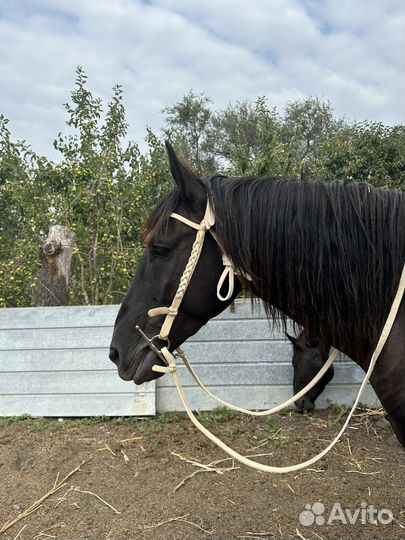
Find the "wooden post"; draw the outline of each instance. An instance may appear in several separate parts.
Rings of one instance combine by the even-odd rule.
[[[69,300],[69,291],[68,286],[71,261],[73,249],[76,244],[76,236],[67,227],[56,225],[49,228],[48,236],[40,249],[39,254],[42,266],[40,283],[37,291],[36,302],[36,306],[56,306],[67,305]]]

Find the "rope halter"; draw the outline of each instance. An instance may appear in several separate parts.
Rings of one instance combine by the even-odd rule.
[[[212,229],[215,223],[215,215],[208,197],[203,220],[198,224],[176,213],[170,213],[171,217],[198,231],[197,232],[190,256],[182,275],[176,292],[174,298],[170,307],[159,307],[150,309],[148,312],[149,317],[153,317],[161,315],[166,316],[159,333],[158,338],[165,341],[169,341],[169,335],[171,328],[178,313],[178,310],[188,287],[202,251],[206,232],[209,231],[219,246],[222,253],[222,260],[224,268],[217,285],[217,297],[222,301],[229,301],[234,292],[234,275],[237,273],[231,260],[223,251],[216,235]],[[228,289],[225,296],[221,295],[221,290],[224,284],[228,279]]]

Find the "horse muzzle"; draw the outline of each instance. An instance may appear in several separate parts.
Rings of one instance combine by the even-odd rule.
[[[163,374],[152,371],[152,367],[157,364],[164,366],[165,364],[161,358],[152,351],[145,345],[141,344],[129,355],[122,354],[113,346],[110,347],[109,358],[117,367],[120,378],[126,381],[130,381],[133,380],[135,384],[139,385],[157,378]]]
[[[313,401],[305,396],[303,398],[299,399],[295,402],[295,405],[298,410],[298,412],[302,413],[307,412],[313,412],[315,405]]]

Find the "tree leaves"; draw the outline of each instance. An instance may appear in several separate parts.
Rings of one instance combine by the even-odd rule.
[[[264,95],[253,101],[238,102],[216,111],[209,96],[190,91],[178,102],[163,110],[165,124],[162,138],[147,128],[145,150],[141,152],[136,142],[128,141],[123,92],[121,85],[114,86],[110,102],[106,105],[90,91],[84,69],[78,66],[70,103],[65,104],[67,115],[66,132],[58,134],[53,146],[60,152],[61,160],[57,164],[35,154],[25,141],[13,141],[8,120],[0,115],[0,307],[32,305],[40,269],[38,249],[50,226],[58,224],[70,227],[77,234],[77,247],[74,253],[71,280],[71,302],[75,304],[120,302],[132,281],[143,248],[142,229],[144,221],[158,201],[172,187],[163,138],[168,137],[179,152],[189,158],[196,170],[205,175],[221,172],[230,175],[265,175],[324,181],[365,181],[381,187],[405,189],[405,125],[388,126],[375,122],[350,123],[335,116],[332,105],[315,97],[292,101],[280,113]]]

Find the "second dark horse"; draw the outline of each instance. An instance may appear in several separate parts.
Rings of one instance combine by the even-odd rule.
[[[308,384],[309,384],[325,363],[329,356],[330,346],[318,337],[310,337],[304,330],[296,337],[286,334],[293,346],[293,352],[292,363],[294,370],[293,387],[295,395]],[[315,402],[327,385],[332,379],[334,375],[334,367],[332,364],[315,386],[306,393],[306,395],[296,401],[295,405],[299,412],[312,412],[315,407]]]

